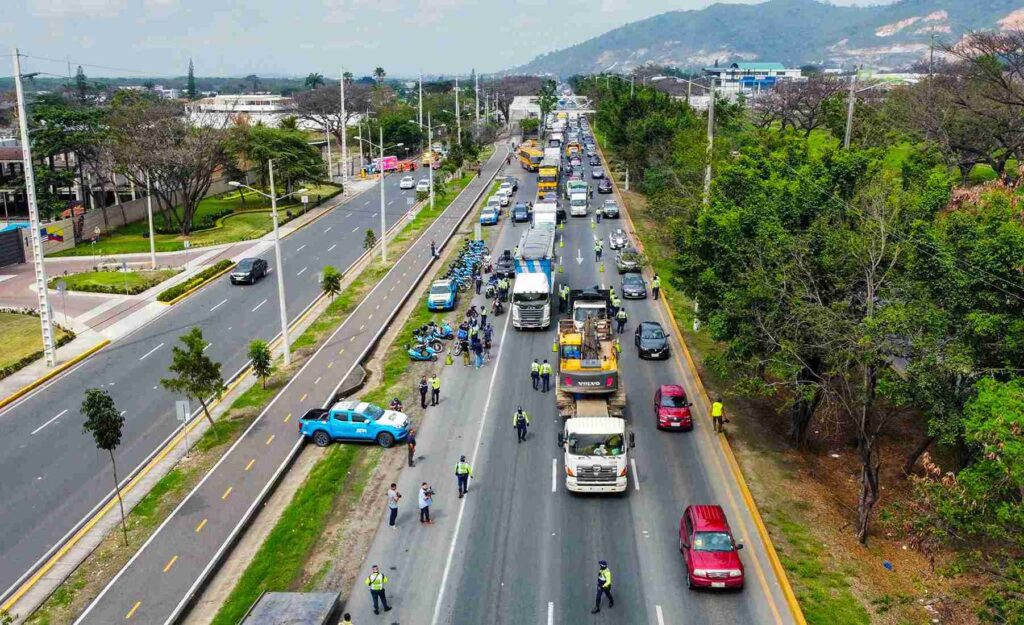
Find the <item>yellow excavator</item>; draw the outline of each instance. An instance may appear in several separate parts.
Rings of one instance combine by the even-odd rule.
[[[559,320],[558,331],[559,368],[556,383],[556,402],[560,415],[564,417],[622,417],[625,406],[625,392],[618,366],[619,355],[608,312],[610,301],[609,291],[601,289],[570,290],[570,318]]]

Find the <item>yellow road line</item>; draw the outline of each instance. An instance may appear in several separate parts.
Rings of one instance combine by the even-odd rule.
[[[140,606],[142,601],[137,601],[133,606],[128,612],[125,617],[125,620],[130,620]]]
[[[288,413],[284,419],[283,422],[286,423],[291,419],[292,413]]]
[[[179,555],[174,555],[165,566],[163,569],[163,572],[166,573],[171,569],[178,559]]]
[[[335,361],[332,361],[328,363],[327,368],[329,369],[333,366],[334,362]]]
[[[22,397],[65,371],[98,351],[109,344],[110,340],[104,339],[99,343],[80,354],[59,365],[50,371],[22,387],[10,395],[0,400],[0,409]]]
[[[245,471],[249,471],[254,464],[255,463],[255,459],[251,459],[247,464],[244,470]]]
[[[197,533],[201,532],[203,528],[204,528],[208,521],[208,519],[204,518],[197,526],[195,529],[196,534]]]
[[[267,439],[266,444],[268,446],[271,444],[275,437],[273,434]]]
[[[222,496],[222,500],[226,500],[232,491],[234,487],[228,487],[224,494]]]
[[[300,402],[304,402],[306,399],[308,395],[308,393],[305,394],[304,393],[300,399]]]

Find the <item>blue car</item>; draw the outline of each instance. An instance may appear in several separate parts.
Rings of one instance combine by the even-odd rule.
[[[427,300],[427,307],[429,311],[447,311],[455,308],[457,300],[457,290],[454,282],[450,280],[436,280],[431,286]]]
[[[486,207],[481,212],[479,221],[481,225],[494,225],[499,222],[500,208]]]
[[[337,440],[374,442],[382,447],[388,448],[408,437],[410,421],[406,414],[390,410],[385,410],[375,405],[358,401],[346,400],[337,403],[329,409],[314,409],[307,412],[299,421],[300,433],[320,447],[325,447]]]

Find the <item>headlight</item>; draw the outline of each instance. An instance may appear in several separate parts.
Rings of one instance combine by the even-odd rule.
[[[727,572],[730,577],[739,577],[742,575],[742,571],[741,571],[737,569],[734,569]]]
[[[620,470],[619,477],[625,477],[627,476],[627,472],[628,470],[626,466],[625,465],[621,471]]]
[[[707,570],[703,569],[694,569],[692,573],[693,576],[698,577],[707,577]]]
[[[567,465],[565,468],[567,475],[571,477],[575,477],[575,475],[572,469]]]

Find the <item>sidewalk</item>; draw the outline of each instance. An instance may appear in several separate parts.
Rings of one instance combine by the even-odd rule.
[[[157,266],[185,267],[185,271],[140,294],[129,296],[122,295],[67,292],[63,298],[54,290],[49,291],[55,323],[76,331],[77,338],[57,350],[56,361],[58,366],[84,354],[106,341],[113,342],[145,324],[171,308],[155,299],[159,293],[223,259],[236,260],[261,253],[273,244],[273,231],[258,239],[202,248],[186,252],[157,253]],[[39,308],[35,291],[33,266],[29,262],[0,269],[0,307]],[[349,182],[347,194],[338,196],[281,227],[281,236],[286,237],[374,185],[375,180],[359,180]],[[7,397],[50,372],[41,359],[0,381],[0,399]],[[48,277],[90,269],[99,261],[100,257],[70,257],[45,260]],[[149,253],[101,257],[104,262],[123,260],[131,265],[149,266]]]

